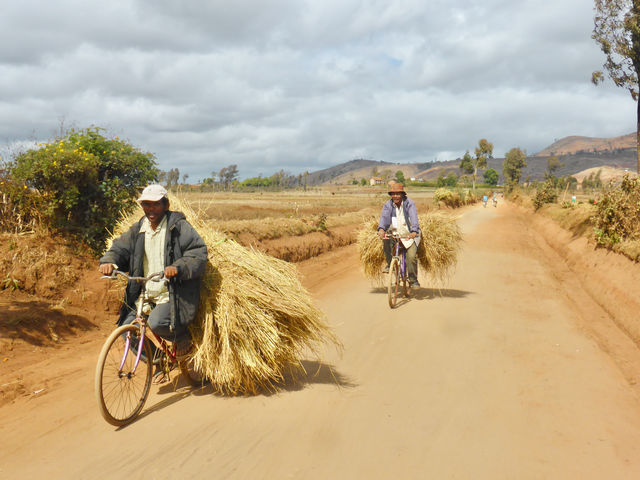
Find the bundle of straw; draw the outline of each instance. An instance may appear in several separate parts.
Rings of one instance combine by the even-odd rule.
[[[450,275],[457,262],[457,257],[461,247],[462,235],[455,218],[436,213],[427,213],[418,216],[422,238],[419,245],[417,255],[420,266],[419,271],[419,276],[425,279],[429,278],[435,282],[443,283]],[[360,261],[366,277],[377,283],[383,283],[383,269],[386,261],[381,241],[376,233],[378,222],[374,217],[364,223],[357,233],[357,241]]]
[[[339,341],[326,324],[322,312],[313,305],[309,294],[300,283],[295,266],[252,249],[248,249],[225,237],[186,203],[177,198],[170,197],[171,211],[183,211],[188,221],[199,233],[208,246],[209,260],[202,282],[200,307],[197,318],[190,327],[196,349],[193,359],[195,367],[208,378],[220,394],[255,394],[263,390],[272,390],[290,368],[302,368],[301,360],[309,351],[317,353],[320,345],[326,342],[339,346]],[[122,220],[123,228],[117,230],[123,231],[142,215],[139,211]]]

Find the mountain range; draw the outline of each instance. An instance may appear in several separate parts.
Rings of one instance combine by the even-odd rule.
[[[558,176],[577,175],[585,170],[605,166],[624,172],[626,170],[635,171],[637,166],[636,137],[635,132],[623,136],[608,138],[599,138],[579,136],[570,136],[555,140],[552,144],[526,159],[527,167],[523,169],[522,179],[541,180],[547,167],[547,159],[555,154],[563,165],[554,173]],[[310,173],[307,182],[312,185],[329,184],[350,184],[354,180],[369,179],[376,173],[383,176],[386,170],[393,177],[398,170],[403,172],[405,178],[421,178],[426,181],[437,179],[441,175],[446,176],[450,171],[460,174],[459,166],[461,158],[446,161],[417,163],[396,163],[363,159],[355,159],[324,169]],[[501,176],[504,157],[488,159],[488,167],[497,170]]]

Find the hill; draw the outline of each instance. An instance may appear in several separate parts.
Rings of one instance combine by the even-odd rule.
[[[624,149],[636,148],[636,132],[624,136],[608,138],[599,138],[579,136],[573,136],[565,137],[555,142],[538,153],[534,156],[543,156],[564,155],[573,154],[581,152],[591,152],[612,151]]]
[[[563,165],[555,172],[559,176],[574,175],[586,170],[605,166],[620,170],[636,171],[637,162],[635,140],[635,132],[621,137],[603,138],[576,136],[566,137],[556,141],[536,154],[526,158],[527,166],[523,171],[522,179],[539,180],[543,179],[549,157],[556,155]],[[460,175],[459,164],[461,159],[455,159],[437,162],[413,163],[396,163],[363,159],[356,159],[318,171],[311,173],[307,179],[309,185],[331,184],[348,184],[355,180],[372,178],[374,169],[380,174],[388,170],[391,177],[400,169],[406,178],[421,178],[427,181],[436,179],[441,175],[445,176],[452,171]],[[488,168],[493,168],[501,174],[504,157],[499,157],[488,160]]]
[[[374,169],[380,174],[388,170],[393,176],[399,170],[403,171],[405,177],[411,177],[420,170],[425,168],[428,164],[422,163],[408,163],[402,164],[389,162],[368,160],[364,159],[356,159],[318,171],[310,173],[307,179],[308,185],[318,185],[326,183],[341,184],[348,184],[355,180],[360,181],[363,177],[367,180],[374,176]]]
[[[580,184],[585,177],[589,177],[591,174],[596,175],[600,172],[600,178],[605,184],[612,180],[620,181],[624,175],[637,176],[637,173],[633,172],[628,169],[623,169],[606,166],[601,167],[596,167],[587,169],[577,173],[572,176],[577,179]]]

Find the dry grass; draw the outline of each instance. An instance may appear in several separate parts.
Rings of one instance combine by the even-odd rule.
[[[254,394],[264,390],[273,390],[290,368],[302,368],[301,360],[311,351],[317,354],[320,346],[329,342],[339,347],[339,342],[325,322],[322,312],[313,305],[309,294],[300,283],[295,266],[240,245],[213,228],[203,215],[178,198],[171,198],[172,210],[182,211],[207,244],[209,252],[209,262],[202,282],[201,301],[197,318],[191,328],[196,350],[194,357],[195,366],[209,378],[218,392],[225,394]],[[140,216],[138,212],[123,222],[128,226]],[[117,232],[124,231],[125,227],[118,227]]]
[[[422,239],[418,248],[418,260],[421,267],[418,272],[421,277],[437,283],[442,283],[449,277],[457,262],[457,257],[462,245],[462,235],[455,218],[437,213],[426,213],[419,216],[419,222],[422,232]],[[383,279],[383,271],[385,260],[382,244],[376,232],[378,223],[374,217],[365,222],[357,234],[358,249],[360,261],[366,277],[377,283],[381,283]]]
[[[587,203],[579,203],[574,206],[570,206],[565,208],[556,204],[548,204],[541,208],[539,212],[555,221],[564,228],[570,231],[577,236],[582,236],[593,237],[593,216],[596,210],[595,206]]]
[[[439,214],[424,214],[419,216],[419,221],[422,232],[422,240],[418,248],[418,260],[424,272],[437,282],[444,282],[450,275],[457,262],[458,255],[462,245],[462,234],[455,218]]]

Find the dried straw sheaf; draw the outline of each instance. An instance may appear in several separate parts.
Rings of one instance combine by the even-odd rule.
[[[263,390],[273,390],[290,368],[302,368],[301,360],[309,351],[318,353],[319,346],[327,342],[339,346],[339,341],[324,321],[324,314],[312,304],[310,295],[300,283],[295,265],[244,247],[234,241],[225,239],[224,235],[214,229],[211,223],[180,199],[171,197],[171,210],[182,211],[207,244],[209,260],[201,286],[201,299],[197,320],[190,326],[196,349],[194,357],[195,367],[204,373],[220,394],[255,394]],[[132,224],[130,215],[127,225]]]
[[[428,277],[434,281],[442,283],[447,280],[457,262],[457,258],[462,242],[462,235],[455,218],[437,213],[427,213],[418,216],[422,234],[422,239],[418,248],[419,274],[423,278]],[[359,257],[365,274],[368,278],[377,283],[382,283],[385,260],[382,244],[376,232],[378,224],[377,220],[373,218],[365,222],[357,234]]]

